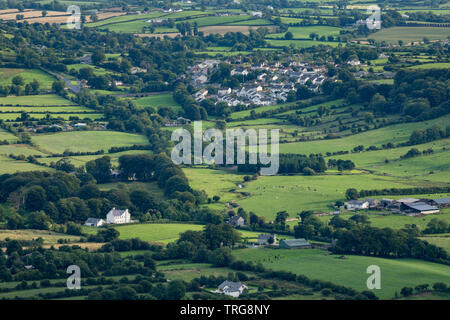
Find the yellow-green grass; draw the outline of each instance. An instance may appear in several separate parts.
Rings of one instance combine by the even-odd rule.
[[[151,151],[141,150],[131,150],[117,153],[107,154],[94,155],[84,156],[74,156],[66,157],[76,166],[84,166],[88,162],[105,156],[109,156],[111,158],[111,162],[113,166],[117,167],[119,164],[118,158],[123,155],[147,154],[151,154]],[[63,158],[60,157],[50,157],[46,158],[40,158],[38,162],[49,164],[52,162],[56,162]]]
[[[328,26],[304,26],[300,27],[289,27],[288,31],[292,33],[295,39],[310,39],[310,34],[315,33],[319,35],[319,37],[325,36],[326,37],[332,35],[339,35],[341,28]],[[279,38],[283,38],[285,35],[285,33],[277,33],[275,34],[271,34],[267,36],[267,38],[274,39]]]
[[[94,152],[99,150],[103,150],[106,152],[112,147],[131,146],[137,144],[148,144],[146,137],[139,135],[113,131],[75,131],[71,132],[65,132],[33,136],[32,141],[41,149],[51,153],[63,153],[66,149],[75,152]]]
[[[220,268],[212,267],[211,265],[202,263],[182,263],[184,264],[162,265],[158,266],[157,269],[160,272],[164,273],[167,279],[172,280],[179,280],[190,281],[195,278],[199,278],[202,276],[225,276],[229,273],[234,271],[228,268]],[[248,275],[250,275],[253,273],[247,272],[243,272]]]
[[[210,198],[216,195],[220,196],[220,201],[223,202],[230,201],[236,199],[237,195],[229,192],[232,188],[237,191],[242,190],[236,185],[243,181],[244,175],[231,173],[222,170],[218,170],[203,168],[183,168],[192,188],[198,190],[204,190]]]
[[[5,105],[12,105],[33,106],[58,106],[77,105],[71,101],[59,96],[52,94],[46,94],[44,95],[20,96],[0,97],[0,104]]]
[[[400,229],[405,227],[405,225],[415,225],[421,230],[426,229],[427,225],[432,219],[436,219],[445,221],[450,223],[450,213],[428,215],[424,216],[417,217],[413,217],[400,214],[389,214],[385,215],[372,213],[368,214],[367,215],[367,211],[359,211],[358,214],[366,214],[370,221],[372,227],[385,228]],[[356,212],[352,213],[343,213],[338,216],[344,219],[348,219],[353,216]],[[331,220],[333,216],[322,216],[317,218],[323,222],[327,223]],[[292,228],[298,224],[298,221],[294,221],[286,223],[292,227]],[[419,198],[424,197],[428,197],[425,195],[417,195]],[[393,198],[389,196],[385,197]]]
[[[428,242],[429,243],[435,245],[444,249],[449,253],[450,253],[450,236],[440,237],[434,236],[430,236],[432,237],[423,237],[419,238],[421,239]]]
[[[63,292],[67,289],[64,287],[50,287],[48,288],[44,288],[25,290],[14,291],[10,292],[0,293],[0,299],[4,298],[11,299],[15,298],[16,296],[22,298],[30,298],[36,296],[41,293],[43,294],[48,293],[52,293]],[[97,287],[98,286],[95,285],[91,286],[83,286],[84,289],[89,289]]]
[[[425,63],[427,64],[423,64],[410,67],[408,68],[415,69],[446,69],[450,68],[450,63]]]
[[[46,118],[48,113],[52,118],[67,120],[67,121],[74,117],[81,119],[98,120],[103,119],[104,115],[103,114],[95,113],[53,113],[50,111],[46,113],[28,113],[29,116],[34,119],[42,119]],[[0,113],[0,120],[20,121],[21,113]]]
[[[180,234],[188,230],[199,231],[203,230],[203,226],[194,224],[155,224],[151,223],[149,224],[137,224],[131,225],[117,226],[116,228],[120,233],[120,239],[124,239],[139,238],[144,241],[158,243],[162,243],[166,244],[177,240]]]
[[[28,229],[26,230],[0,230],[0,240],[4,240],[8,238],[12,240],[31,240],[41,238],[44,240],[44,244],[56,244],[59,239],[63,239],[67,240],[71,242],[75,242],[79,241],[80,237],[74,236],[42,230],[34,230]]]
[[[110,74],[114,74],[116,72],[110,71],[109,71],[101,67],[85,64],[70,64],[72,65],[67,65],[67,69],[70,71],[72,69],[79,71],[79,70],[84,68],[88,68],[92,69],[93,73],[96,75],[104,75],[110,73]]]
[[[2,155],[0,155],[0,174],[10,174],[18,172],[29,171],[53,171],[52,169],[37,165],[24,161],[18,161],[7,157]]]
[[[254,26],[265,26],[272,25],[272,22],[268,20],[264,19],[252,19],[248,20],[236,22],[231,23],[230,25],[237,25]]]
[[[337,42],[318,41],[306,40],[283,40],[267,39],[266,42],[270,45],[276,47],[290,47],[291,45],[295,47],[296,48],[307,48],[315,46],[323,45],[326,46],[336,47],[340,44]]]
[[[114,189],[129,190],[129,191],[136,190],[143,190],[150,191],[155,198],[159,199],[163,199],[164,195],[163,191],[157,184],[157,182],[150,182],[146,183],[142,182],[137,182],[125,182],[107,183],[98,185],[101,191],[106,191]]]
[[[379,31],[368,36],[368,39],[372,39],[378,41],[384,41],[390,43],[397,44],[400,39],[405,43],[420,41],[423,41],[423,38],[427,38],[430,40],[438,40],[445,39],[449,36],[448,28],[428,27],[393,27],[391,28],[383,28]]]
[[[20,113],[24,112],[31,113],[38,113],[43,112],[54,113],[77,112],[79,112],[82,116],[83,112],[94,112],[94,110],[81,106],[54,106],[50,107],[38,106],[0,106],[0,112],[15,112]]]
[[[24,156],[36,155],[45,156],[45,154],[31,146],[27,145],[19,144],[15,144],[17,145],[1,145],[0,148],[0,155],[11,155],[9,154],[18,155],[26,155]]]
[[[161,107],[168,107],[173,108],[177,110],[181,110],[181,106],[173,99],[173,94],[171,93],[166,93],[164,94],[158,94],[142,98],[139,98],[135,100],[134,101],[138,107],[152,107],[156,109],[160,108]]]
[[[260,262],[268,269],[288,271],[314,279],[318,279],[353,288],[360,291],[368,290],[366,283],[369,276],[366,272],[368,266],[377,265],[381,270],[381,289],[373,291],[377,296],[383,299],[394,299],[396,291],[400,296],[400,289],[406,286],[413,287],[424,283],[431,284],[438,282],[450,283],[450,266],[413,259],[389,259],[349,255],[344,259],[340,259],[335,255],[327,255],[326,251],[313,249],[295,250],[278,249],[278,250],[260,248],[258,249],[246,249],[233,251],[234,256],[238,259],[256,263]]]
[[[189,21],[191,24],[197,22],[198,26],[201,27],[214,25],[233,24],[237,22],[244,21],[248,22],[247,21],[247,20],[251,21],[253,20],[248,20],[252,17],[250,15],[246,15],[238,16],[235,15],[231,16],[224,16],[220,17],[216,16],[200,17],[201,18],[190,19]],[[246,25],[248,24],[243,24]]]
[[[53,83],[56,79],[52,76],[40,70],[32,69],[10,68],[0,68],[0,85],[2,86],[11,85],[14,77],[19,76],[23,78],[25,84],[32,82],[33,80],[37,80],[40,85],[40,89],[47,90],[51,88]]]
[[[5,140],[11,143],[11,142],[15,142],[19,139],[16,136],[2,129],[0,129],[0,141],[4,141]]]
[[[363,145],[367,147],[372,145],[380,147],[384,144],[391,142],[395,144],[408,141],[409,138],[412,132],[417,129],[423,129],[438,125],[442,127],[445,127],[450,119],[450,115],[447,115],[436,119],[419,122],[399,124],[373,130],[338,139],[289,143],[280,145],[280,153],[291,153],[302,154],[321,153],[341,151],[349,151],[359,145]]]
[[[162,15],[164,13],[158,12],[152,12],[148,14],[138,15],[126,15],[118,16],[91,23],[84,24],[86,25],[84,26],[91,27],[101,27],[107,25],[116,23],[120,23],[138,19],[143,20],[158,17]]]
[[[410,179],[406,179],[378,176],[370,174],[344,174],[338,175],[298,176],[263,176],[254,181],[249,182],[247,186],[241,190],[251,193],[249,197],[236,201],[247,211],[254,211],[257,215],[266,217],[268,219],[274,219],[277,212],[285,209],[290,215],[290,217],[294,217],[303,210],[323,211],[326,212],[334,210],[332,206],[337,200],[345,200],[345,193],[348,188],[352,188],[368,190],[390,188],[405,188],[415,186],[419,186],[423,187],[431,184],[420,181],[414,181]]]

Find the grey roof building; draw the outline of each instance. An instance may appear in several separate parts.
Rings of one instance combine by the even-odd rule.
[[[428,214],[437,213],[440,211],[437,207],[429,205],[423,202],[416,202],[412,203],[402,203],[401,209],[406,212],[416,213],[423,214]]]
[[[296,248],[311,248],[311,244],[305,239],[301,238],[298,239],[282,240],[279,242],[279,248],[293,249]]]
[[[245,224],[245,220],[241,217],[236,215],[232,217],[231,217],[229,221],[230,224],[236,227],[240,226],[244,226]]]

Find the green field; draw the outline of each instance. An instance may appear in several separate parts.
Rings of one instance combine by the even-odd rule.
[[[355,188],[359,190],[363,189],[367,190],[389,188],[389,187],[406,188],[414,185],[421,186],[425,186],[424,182],[388,177],[378,176],[370,174],[345,174],[340,175],[300,176],[263,176],[254,181],[249,182],[247,186],[241,190],[251,194],[248,198],[244,198],[237,201],[246,211],[253,211],[258,215],[266,217],[268,219],[273,219],[278,211],[285,210],[293,217],[304,210],[322,211],[327,212],[333,210],[332,205],[338,200],[345,200],[345,193],[348,188]]]
[[[66,150],[70,150],[74,152],[94,152],[100,150],[104,150],[106,153],[111,147],[130,146],[137,144],[148,144],[146,137],[140,135],[111,131],[77,131],[75,132],[61,132],[61,133],[33,136],[32,140],[39,148],[50,153],[62,153]]]
[[[176,102],[174,101],[172,93],[167,93],[163,94],[157,94],[142,98],[139,98],[135,100],[134,101],[138,107],[142,107],[144,108],[148,107],[152,107],[156,109],[162,107],[168,107],[173,108],[178,111],[179,110],[181,110],[181,106]]]
[[[76,104],[62,97],[52,94],[48,94],[44,95],[22,96],[0,97],[0,105],[12,105],[33,106],[63,106],[76,105]]]
[[[306,276],[313,279],[318,279],[331,282],[353,288],[360,291],[368,290],[365,282],[369,276],[366,272],[368,266],[373,265],[379,266],[381,270],[381,289],[373,291],[377,296],[383,299],[389,299],[394,298],[396,292],[400,295],[401,288],[407,286],[413,287],[417,285],[426,283],[431,285],[436,282],[442,282],[450,284],[450,266],[413,259],[389,259],[361,256],[346,256],[348,259],[338,259],[336,255],[328,255],[326,251],[313,249],[293,250],[278,249],[278,250],[260,248],[258,249],[246,249],[233,251],[236,258],[245,261],[260,262],[267,268],[275,270],[282,270],[289,271]],[[277,260],[275,256],[281,256]]]
[[[369,36],[368,39],[372,39],[376,41],[384,41],[388,43],[397,44],[399,40],[402,40],[405,44],[411,42],[419,41],[423,41],[424,36],[430,40],[440,40],[448,38],[449,32],[447,28],[427,27],[393,27],[391,28],[384,28],[377,32]]]
[[[288,31],[292,33],[295,39],[310,39],[310,34],[315,33],[319,35],[319,37],[325,36],[326,37],[330,35],[335,35],[333,36],[339,35],[341,28],[328,26],[306,26],[302,27],[289,27]],[[285,33],[274,33],[276,34],[271,34],[266,37],[272,39],[280,38],[284,38]]]
[[[18,69],[8,68],[0,68],[0,85],[3,86],[8,85],[8,86],[12,84],[12,79],[17,76],[19,76],[23,78],[25,84],[32,82],[33,80],[37,80],[39,82],[41,90],[47,90],[51,89],[53,83],[56,79],[52,76],[40,70],[32,69],[22,69],[16,68]]]

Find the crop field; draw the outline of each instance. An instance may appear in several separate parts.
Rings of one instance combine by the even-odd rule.
[[[32,138],[34,143],[40,148],[50,153],[62,153],[66,150],[70,150],[74,152],[93,152],[101,150],[108,151],[111,147],[130,146],[137,144],[148,144],[146,137],[140,135],[111,131],[77,131],[75,132],[64,132],[52,134],[39,135]]]
[[[0,85],[4,86],[12,84],[12,80],[15,76],[19,76],[23,78],[25,84],[35,80],[39,82],[41,91],[42,89],[46,90],[51,89],[53,83],[56,79],[52,76],[40,70],[30,69],[32,70],[5,68],[0,68]]]
[[[282,208],[290,214],[290,217],[294,217],[303,210],[325,211],[325,212],[333,210],[332,205],[338,200],[345,200],[345,193],[348,188],[352,188],[369,190],[374,189],[380,189],[392,187],[405,188],[415,185],[420,186],[426,186],[424,182],[411,180],[380,176],[369,174],[344,174],[340,175],[300,176],[263,176],[254,181],[249,182],[242,191],[250,193],[249,197],[236,201],[247,211],[253,211],[258,215],[266,217],[266,219],[274,219],[277,212]]]
[[[447,39],[449,32],[448,28],[426,27],[393,27],[391,28],[383,29],[369,36],[368,39],[372,39],[378,41],[384,41],[390,43],[397,44],[398,41],[401,40],[405,43],[420,41],[423,41],[423,38],[429,38],[427,39],[432,40]]]
[[[256,263],[260,262],[268,269],[289,271],[315,279],[323,280],[350,287],[360,291],[367,290],[366,281],[368,277],[366,271],[368,266],[373,265],[379,266],[381,270],[381,289],[374,292],[377,296],[383,299],[389,299],[394,298],[396,292],[400,295],[401,288],[407,286],[413,287],[423,283],[431,284],[438,282],[450,283],[450,266],[413,259],[389,259],[361,256],[346,256],[346,259],[339,259],[338,256],[329,254],[325,251],[313,249],[296,250],[270,249],[258,248],[260,249],[247,249],[232,251],[237,259]]]

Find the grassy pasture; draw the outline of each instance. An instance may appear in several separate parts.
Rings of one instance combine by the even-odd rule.
[[[298,176],[263,176],[254,181],[249,182],[242,190],[251,194],[248,198],[241,199],[237,201],[246,211],[253,211],[258,215],[266,217],[268,219],[274,219],[277,212],[285,209],[290,215],[290,217],[294,217],[303,210],[324,211],[329,211],[333,210],[332,205],[338,200],[345,200],[345,190],[352,187],[358,190],[365,189],[380,189],[392,187],[405,188],[415,185],[422,186],[427,185],[423,182],[404,179],[378,176],[370,174],[344,174],[340,175]]]
[[[368,277],[366,271],[368,266],[377,264],[381,269],[381,289],[374,292],[377,296],[383,299],[393,299],[396,291],[399,295],[402,287],[408,286],[413,287],[417,285],[426,283],[431,284],[438,282],[450,283],[450,267],[444,265],[413,259],[389,259],[361,256],[346,256],[348,259],[338,259],[336,255],[330,255],[325,251],[313,249],[297,250],[270,249],[261,248],[257,249],[246,249],[234,251],[234,257],[246,261],[260,262],[268,269],[289,271],[316,279],[328,281],[353,288],[360,291],[367,290],[366,282]],[[281,256],[277,260],[275,256]]]
[[[32,141],[42,149],[52,153],[62,153],[66,150],[85,152],[92,152],[100,150],[104,150],[106,153],[111,147],[130,146],[136,144],[148,144],[146,137],[139,135],[113,131],[74,131],[72,132],[62,132],[58,133],[33,136]]]
[[[446,123],[448,123],[450,116],[447,115],[436,119],[419,122],[400,124],[390,126],[378,129],[368,131],[339,139],[302,142],[282,144],[280,146],[280,153],[295,153],[302,154],[321,153],[350,150],[357,146],[362,144],[367,147],[373,145],[380,147],[383,144],[390,142],[394,143],[394,144],[407,141],[414,130],[427,128],[436,124],[445,127]]]
[[[8,84],[8,86],[12,84],[12,79],[16,76],[21,76],[24,80],[25,84],[32,82],[33,80],[37,80],[39,82],[41,91],[42,89],[46,90],[51,89],[53,83],[56,79],[52,76],[40,70],[30,69],[32,70],[20,69],[6,68],[2,68],[0,71],[0,85],[4,86]]]
[[[176,102],[174,101],[172,93],[166,93],[162,94],[157,94],[142,98],[139,98],[135,100],[134,101],[138,107],[144,107],[142,108],[149,107],[157,108],[164,107],[168,107],[173,108],[177,110],[181,110],[181,106]]]
[[[408,68],[412,69],[445,69],[450,68],[450,63],[428,63],[424,64],[418,65],[410,67]]]
[[[199,231],[203,229],[203,225],[187,224],[139,224],[135,225],[128,225],[120,226],[116,227],[120,234],[120,239],[124,239],[139,238],[144,241],[160,243],[166,244],[177,240],[180,234],[188,230]]]
[[[22,161],[14,160],[5,156],[1,155],[0,156],[0,174],[10,174],[18,172],[29,171],[52,171],[52,169],[37,165],[29,163],[25,161]]]
[[[56,244],[59,239],[66,239],[72,242],[78,241],[80,237],[65,235],[67,234],[62,234],[44,230],[34,230],[28,229],[26,230],[0,230],[0,240],[4,240],[8,238],[12,240],[31,240],[41,238],[44,240],[44,244]]]
[[[44,95],[20,96],[0,97],[0,105],[11,105],[32,106],[66,106],[75,105],[73,102],[62,97],[52,94],[46,94]]]
[[[310,34],[315,33],[319,35],[319,37],[325,36],[326,37],[331,35],[336,36],[334,35],[339,35],[341,28],[328,26],[304,26],[300,27],[289,27],[288,31],[292,33],[295,39],[310,39]],[[284,38],[285,33],[274,33],[276,34],[271,34],[266,37],[270,39]]]
[[[316,41],[308,40],[283,40],[267,39],[266,42],[270,45],[274,47],[288,47],[292,45],[296,48],[307,48],[315,46],[323,45],[326,46],[337,47],[339,44],[339,42]]]
[[[5,140],[9,142],[16,142],[18,140],[16,136],[2,129],[0,129],[0,141],[4,141]]]
[[[427,27],[393,27],[391,28],[381,29],[381,30],[369,36],[368,39],[372,39],[376,41],[383,41],[394,44],[398,44],[398,40],[402,40],[405,43],[420,41],[425,37],[431,40],[439,40],[448,38],[449,32],[447,28]]]

